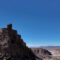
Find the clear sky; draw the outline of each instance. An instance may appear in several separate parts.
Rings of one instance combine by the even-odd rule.
[[[22,37],[29,47],[30,46],[47,46],[51,45],[49,46],[54,45],[52,46],[60,45],[60,0],[0,0],[0,28],[5,27],[6,27],[7,24],[12,23],[14,28],[15,29],[19,32],[18,33],[22,35]]]

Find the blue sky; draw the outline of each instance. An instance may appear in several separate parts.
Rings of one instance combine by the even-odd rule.
[[[13,24],[13,28],[17,30],[20,35],[21,33],[22,37],[27,44],[27,45],[31,47],[32,45],[32,47],[35,46],[50,46],[48,45],[52,46],[51,45],[55,46],[58,45],[56,46],[60,45],[60,0],[0,0],[0,28],[5,27],[6,27],[7,24],[12,23]]]

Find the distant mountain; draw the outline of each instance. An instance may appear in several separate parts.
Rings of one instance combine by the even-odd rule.
[[[60,46],[40,46],[40,48],[60,48]]]

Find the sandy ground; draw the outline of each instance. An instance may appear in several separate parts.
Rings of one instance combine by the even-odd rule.
[[[60,57],[53,57],[51,58],[45,58],[42,60],[60,60]]]

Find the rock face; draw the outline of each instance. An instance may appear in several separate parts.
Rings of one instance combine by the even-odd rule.
[[[6,27],[8,28],[4,28],[0,29],[0,60],[36,60],[37,57],[35,55],[31,50],[31,49],[26,46],[26,44],[21,37],[22,36],[18,34],[16,30],[12,29],[12,24],[10,24]],[[41,58],[40,60],[42,60]]]
[[[49,48],[44,47],[44,48],[39,47],[37,48],[31,48],[35,55],[36,55],[44,60],[60,60],[60,47],[55,47],[57,48],[53,47],[54,48],[48,47]]]
[[[35,55],[43,59],[46,58],[51,58],[52,57],[52,53],[49,51],[45,49],[41,48],[31,48]]]

